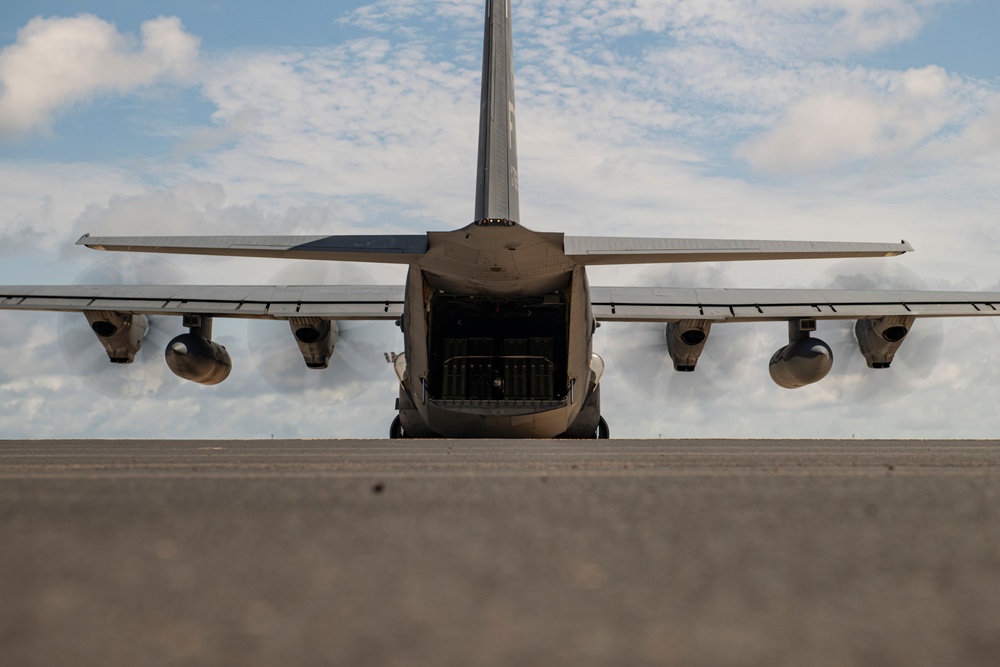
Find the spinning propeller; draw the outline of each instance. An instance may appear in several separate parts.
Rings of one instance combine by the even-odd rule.
[[[111,363],[109,356],[95,334],[102,324],[96,323],[92,326],[87,317],[79,313],[61,313],[58,322],[58,337],[61,349],[70,368],[86,382],[89,387],[105,396],[113,398],[137,399],[150,397],[178,386],[182,381],[171,373],[164,362],[163,355],[167,343],[180,332],[180,320],[176,317],[146,317],[146,329],[142,344],[132,363]],[[178,284],[183,282],[181,272],[164,258],[152,256],[138,256],[134,257],[112,255],[100,259],[82,273],[74,283],[80,285],[153,284]]]
[[[860,351],[855,330],[855,320],[820,322],[818,336],[825,340],[833,350],[834,358],[833,369],[818,386],[839,400],[853,403],[880,404],[897,400],[918,389],[929,377],[938,363],[943,347],[944,329],[942,321],[935,318],[918,318],[896,354],[889,369],[870,369]],[[840,262],[823,273],[812,286],[819,289],[876,290],[927,290],[927,286],[915,273],[898,263],[888,263],[883,260],[858,259]]]
[[[609,323],[602,331],[614,334],[597,341],[604,349],[594,349],[600,354],[607,352],[608,367],[616,370],[635,393],[659,405],[705,403],[719,398],[740,382],[753,360],[756,347],[756,332],[753,324],[717,325],[711,328],[702,353],[693,372],[676,371],[667,346],[666,325],[658,323]],[[678,265],[652,268],[640,274],[634,284],[642,286],[735,288],[735,284],[719,269],[710,265]]]
[[[327,368],[317,369],[309,368],[296,342],[296,334],[300,340],[309,337],[303,332],[293,334],[293,327],[284,321],[252,320],[248,323],[248,346],[259,373],[275,391],[303,400],[324,404],[343,403],[367,392],[375,386],[398,383],[391,361],[393,353],[402,351],[402,334],[390,321],[341,321],[332,323],[332,333],[335,337],[334,349]],[[331,285],[344,284],[365,285],[378,284],[368,272],[356,266],[339,263],[310,262],[291,265],[275,274],[271,284],[286,285]]]

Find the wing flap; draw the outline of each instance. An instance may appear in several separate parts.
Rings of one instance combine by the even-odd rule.
[[[344,320],[396,320],[402,313],[404,290],[402,286],[117,286],[0,286],[0,310],[17,310],[66,312],[112,311],[122,313],[153,315],[181,315],[190,313],[218,317],[253,319],[287,319],[291,317],[313,317]]]
[[[663,322],[693,319],[720,322],[779,321],[799,318],[830,319],[867,319],[893,315],[923,317],[964,317],[1000,315],[1000,293],[970,292],[849,290],[783,290],[624,288],[594,288],[590,291],[595,317],[603,321],[638,321]]]

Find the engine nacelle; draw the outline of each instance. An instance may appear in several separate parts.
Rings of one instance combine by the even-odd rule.
[[[687,320],[668,323],[666,327],[666,337],[668,351],[676,371],[685,372],[693,372],[703,350],[711,329],[711,323],[698,320]]]
[[[832,350],[824,341],[806,335],[795,340],[777,351],[770,360],[769,370],[772,380],[781,387],[792,389],[815,383],[825,378],[832,368],[833,358]]]
[[[188,333],[177,336],[169,343],[165,351],[165,360],[172,372],[183,379],[205,385],[219,384],[228,377],[232,369],[231,357],[223,346],[195,333]]]
[[[123,314],[109,311],[84,312],[91,328],[106,351],[111,362],[125,364],[134,362],[135,356],[141,348],[148,326],[147,318],[142,315]]]
[[[878,369],[889,368],[897,351],[912,327],[915,320],[914,316],[888,316],[876,319],[857,320],[855,331],[860,350],[866,361],[869,368]]]
[[[339,328],[336,322],[317,318],[292,318],[289,323],[297,344],[308,368],[313,369],[323,369],[327,368],[339,335]]]

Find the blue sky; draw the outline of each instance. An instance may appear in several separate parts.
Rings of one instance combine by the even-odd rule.
[[[937,8],[925,27],[916,38],[874,56],[870,59],[871,63],[887,67],[901,68],[934,64],[970,76],[995,80],[1000,79],[1000,62],[997,58],[996,30],[1000,25],[1000,4],[989,0],[974,0],[967,2],[945,4]]]
[[[151,18],[162,15],[181,17],[188,30],[204,39],[209,50],[223,50],[241,47],[296,46],[319,46],[329,44],[331,40],[344,38],[345,30],[339,21],[347,12],[366,3],[348,1],[333,3],[278,3],[255,0],[240,3],[233,0],[202,2],[198,0],[91,2],[41,0],[29,3],[9,3],[3,10],[3,40],[12,42],[17,30],[36,16],[72,16],[82,13],[92,13],[113,22],[124,32],[136,32],[141,24]]]
[[[514,0],[523,222],[536,229],[588,234],[894,241],[904,237],[918,248],[891,270],[878,263],[862,270],[937,289],[998,289],[995,255],[1000,248],[1000,5],[988,0],[740,0],[697,4],[682,0]],[[82,232],[143,234],[416,232],[462,227],[472,216],[482,17],[481,0],[379,0],[332,3],[198,2],[40,2],[0,7],[0,283],[74,283],[97,258],[72,244]],[[989,371],[1000,347],[1000,331],[990,322],[948,321],[924,325],[929,342],[912,344],[915,372],[892,381],[864,376],[845,360],[843,376],[808,390],[787,393],[770,385],[765,364],[784,333],[766,325],[715,335],[718,360],[741,358],[706,387],[678,386],[669,374],[655,381],[633,369],[650,354],[615,342],[655,340],[656,333],[604,326],[597,340],[609,362],[604,402],[618,435],[900,436],[996,436],[1000,420],[982,407],[1000,399],[1000,374]],[[244,323],[224,322],[217,326],[238,367],[230,381],[215,390],[183,385],[152,397],[95,401],[88,387],[114,394],[115,381],[87,379],[62,352],[63,320],[49,315],[3,314],[0,335],[8,361],[0,375],[0,434],[134,436],[139,423],[166,435],[381,435],[392,416],[392,370],[379,367],[372,382],[314,386],[310,398],[276,395]],[[822,263],[594,271],[592,284],[714,282],[749,287],[828,285],[857,267]],[[208,262],[180,257],[174,268],[188,283],[265,282],[290,269],[277,262]],[[344,280],[343,269],[324,267],[300,280]],[[401,282],[392,269],[374,268],[370,280]],[[380,345],[397,345],[390,330]],[[165,380],[140,377],[151,388]]]

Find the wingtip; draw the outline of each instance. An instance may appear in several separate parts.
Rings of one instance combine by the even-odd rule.
[[[100,250],[104,250],[104,247],[99,244],[94,242],[90,234],[86,232],[76,243],[76,245],[82,245],[87,247],[91,249]]]

